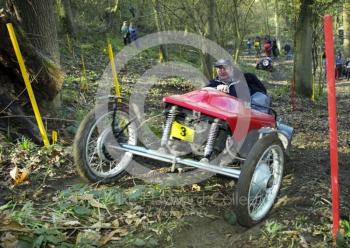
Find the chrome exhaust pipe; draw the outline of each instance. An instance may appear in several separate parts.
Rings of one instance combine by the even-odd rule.
[[[186,159],[180,158],[174,155],[161,152],[155,150],[151,150],[140,146],[136,146],[127,144],[120,144],[119,146],[113,145],[108,146],[109,149],[114,149],[129,152],[135,155],[149,158],[164,162],[180,164],[189,166],[204,170],[210,172],[238,179],[240,175],[240,170],[222,166],[209,164],[207,163],[195,161],[190,159]]]

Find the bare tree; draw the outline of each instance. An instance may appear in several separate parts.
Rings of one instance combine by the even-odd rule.
[[[158,0],[153,0],[154,12],[155,19],[156,23],[157,30],[158,32],[165,31],[164,17],[163,16],[161,8],[160,1]],[[160,62],[167,61],[168,59],[168,50],[166,45],[160,45],[159,50],[159,58]]]
[[[313,35],[312,22],[313,12],[312,8],[313,0],[301,0],[300,10],[297,23],[295,35],[295,49],[294,72],[294,77],[296,92],[301,95],[307,97],[311,97],[312,93],[312,40]]]
[[[344,57],[346,57],[346,58],[350,57],[350,0],[345,0],[343,4],[343,19],[344,37],[344,41],[343,45],[344,53]]]
[[[62,4],[64,9],[64,23],[67,31],[71,36],[75,37],[76,35],[76,26],[74,21],[73,12],[71,6],[71,0],[62,0]]]

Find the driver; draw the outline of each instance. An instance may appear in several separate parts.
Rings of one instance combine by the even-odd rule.
[[[231,96],[238,97],[236,90],[242,83],[240,80],[234,79],[234,69],[231,61],[227,59],[220,59],[214,63],[217,73],[217,77],[209,81],[207,87],[211,87],[215,88],[220,91],[230,94]],[[261,92],[266,94],[266,90],[264,86],[261,82],[256,76],[255,74],[249,73],[244,73],[244,76],[248,85],[249,90],[251,96],[257,92]]]
[[[237,94],[234,85],[238,83],[238,81],[234,81],[233,78],[233,68],[232,64],[230,60],[220,59],[214,64],[215,68],[216,68],[217,76],[215,79],[209,81],[209,83],[206,87],[213,87],[220,91],[227,93],[228,93],[233,96],[237,97]]]
[[[231,61],[227,59],[220,59],[214,63],[217,73],[217,77],[209,81],[208,87],[212,87],[222,92],[227,93],[232,96],[238,97],[236,90],[241,86],[243,82],[239,80],[234,80],[234,68]],[[263,112],[268,112],[269,106],[270,108],[271,100],[267,93],[266,89],[260,80],[252,73],[244,73],[244,77],[247,83],[249,89],[250,97],[250,102],[252,103],[252,107]],[[260,105],[260,108],[256,107]]]

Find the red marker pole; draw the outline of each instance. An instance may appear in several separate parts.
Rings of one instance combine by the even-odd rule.
[[[339,229],[339,196],[338,173],[338,158],[337,141],[336,102],[335,76],[333,36],[332,21],[332,16],[326,15],[324,18],[325,47],[326,51],[327,79],[328,98],[329,128],[330,149],[331,177],[332,201],[333,224],[332,231],[334,240]]]

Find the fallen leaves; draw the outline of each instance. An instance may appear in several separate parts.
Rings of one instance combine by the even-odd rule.
[[[201,186],[200,186],[197,184],[193,184],[192,187],[192,191],[197,192],[201,191]]]
[[[131,209],[124,213],[124,215],[126,218],[124,220],[127,225],[135,225],[135,227],[138,227],[143,221],[147,220],[147,216],[146,216],[140,211],[140,207],[138,206],[134,207],[136,208]]]
[[[1,150],[1,143],[0,146],[0,154],[2,158],[1,162],[3,166],[0,169],[0,175],[7,179],[2,183],[9,187],[20,185],[29,181],[29,177],[32,175],[36,180],[44,180],[48,177],[51,178],[57,175],[55,169],[62,167],[62,165],[68,162],[70,157],[69,150],[58,145],[47,147],[38,147],[26,139],[24,139],[16,144],[13,144],[5,150]],[[71,174],[72,169],[66,172]]]
[[[113,228],[114,227],[119,227],[120,225],[120,223],[118,219],[115,219],[115,220],[111,222]]]
[[[79,203],[79,201],[87,201],[92,207],[106,209],[108,208],[103,204],[96,200],[92,194],[87,194],[83,195],[73,195],[68,199],[75,203]]]
[[[10,248],[14,248],[18,247],[18,237],[9,232],[6,233],[2,236],[0,240],[1,242],[2,247]]]
[[[108,243],[109,241],[114,240],[121,240],[121,237],[113,237],[117,234],[120,233],[120,229],[115,229],[117,230],[114,230],[110,232],[101,239],[100,244],[102,246]]]
[[[29,229],[15,221],[11,220],[10,215],[11,215],[10,210],[3,210],[6,209],[8,204],[6,204],[0,208],[0,222],[1,224],[0,229],[0,233],[4,234],[0,237],[0,246],[3,247],[13,248],[18,247],[18,235],[13,233],[29,233],[30,231]]]
[[[25,226],[20,224],[17,222],[12,220],[8,217],[4,218],[4,216],[0,216],[0,223],[2,223],[1,227],[0,228],[0,232],[6,232],[11,231],[18,232],[22,232],[26,233],[31,231],[26,227]]]
[[[171,215],[176,217],[177,219],[181,219],[184,215],[184,213],[180,211],[170,211]]]
[[[79,221],[75,220],[70,220],[68,221],[64,221],[66,222],[62,223],[63,226],[67,226],[67,227],[71,226],[72,227],[81,225],[81,223]]]
[[[76,238],[76,243],[77,247],[83,246],[87,244],[90,244],[96,246],[98,245],[100,238],[101,240],[101,235],[99,232],[92,230],[85,230],[80,232],[79,232]]]
[[[21,169],[16,166],[10,171],[10,175],[13,181],[14,185],[18,185],[23,183],[24,182],[28,180],[30,172],[29,169],[25,168]]]
[[[106,223],[98,222],[94,224],[90,227],[93,229],[99,230],[102,229],[107,229],[111,228],[111,223]]]

